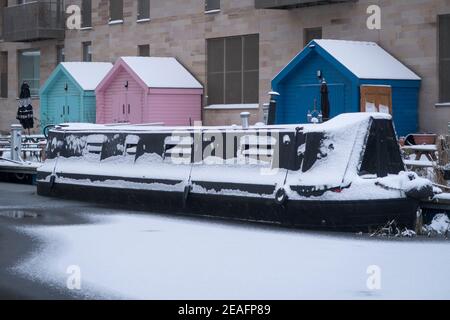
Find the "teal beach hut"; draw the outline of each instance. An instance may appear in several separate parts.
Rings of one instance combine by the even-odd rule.
[[[45,128],[47,125],[71,122],[78,122],[95,123],[96,119],[96,101],[95,90],[97,86],[114,66],[110,63],[96,62],[65,62],[59,64],[41,89],[40,92],[40,110],[41,130]]]

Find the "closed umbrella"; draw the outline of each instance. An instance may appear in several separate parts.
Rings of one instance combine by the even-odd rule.
[[[31,129],[34,127],[34,117],[33,108],[31,102],[31,95],[30,88],[27,82],[24,81],[21,87],[21,91],[19,97],[19,103],[18,107],[17,118],[24,129],[28,129],[29,134]]]
[[[321,92],[321,111],[324,122],[325,121],[329,120],[330,116],[330,112],[329,93],[328,86],[324,78],[322,81],[320,92]]]

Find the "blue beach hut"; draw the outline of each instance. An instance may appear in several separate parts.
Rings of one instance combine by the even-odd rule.
[[[308,111],[320,110],[321,86],[324,80],[327,84],[329,93],[330,111],[331,117],[348,112],[388,112],[392,114],[398,135],[404,135],[418,131],[418,104],[421,78],[402,63],[374,42],[349,41],[341,40],[313,40],[272,80],[272,89],[278,93],[276,120],[277,124],[306,123]]]
[[[41,89],[40,92],[40,107],[41,129],[50,124],[57,124],[69,122],[80,122],[95,123],[96,119],[96,101],[95,90],[97,86],[106,75],[113,67],[112,63],[94,62],[65,62],[59,64]]]

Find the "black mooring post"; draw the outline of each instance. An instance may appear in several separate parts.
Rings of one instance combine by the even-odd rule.
[[[279,93],[275,92],[271,91],[273,92],[269,92],[270,97],[270,101],[269,108],[267,125],[274,125],[276,120],[276,115],[277,103],[276,99],[279,95]]]

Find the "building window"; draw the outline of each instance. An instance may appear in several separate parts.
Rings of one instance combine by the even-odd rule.
[[[439,64],[438,68],[439,72],[439,94],[440,102],[446,103],[450,101],[450,15],[442,15],[438,17],[439,49]]]
[[[115,21],[123,21],[123,0],[111,0],[109,1],[110,5],[110,22]]]
[[[138,0],[138,15],[137,19],[140,20],[148,20],[150,17],[150,0]]]
[[[208,105],[223,104],[253,104],[258,103],[259,89],[259,35],[248,35],[242,36],[213,39],[207,40],[207,77]]]
[[[220,10],[220,0],[205,0],[205,11],[207,12]]]
[[[83,48],[83,61],[86,62],[92,62],[92,42],[85,42],[82,44]]]
[[[92,0],[82,0],[82,6],[81,10],[82,16],[82,28],[87,28],[92,27]]]
[[[318,39],[322,39],[322,28],[320,27],[316,28],[305,28],[304,31],[304,46],[308,45],[312,40]]]
[[[0,97],[3,98],[7,98],[8,96],[8,52],[4,51],[6,52],[1,52],[0,57]]]
[[[142,57],[149,57],[150,55],[150,46],[148,45],[139,45],[138,48],[138,55]]]
[[[19,79],[19,89],[23,83],[26,82],[29,84],[32,97],[33,96],[37,96],[39,92],[40,84],[40,50],[25,50],[23,51],[19,51],[18,63]]]
[[[57,53],[57,65],[61,63],[61,62],[65,62],[65,49],[63,45],[59,45],[56,47]]]

